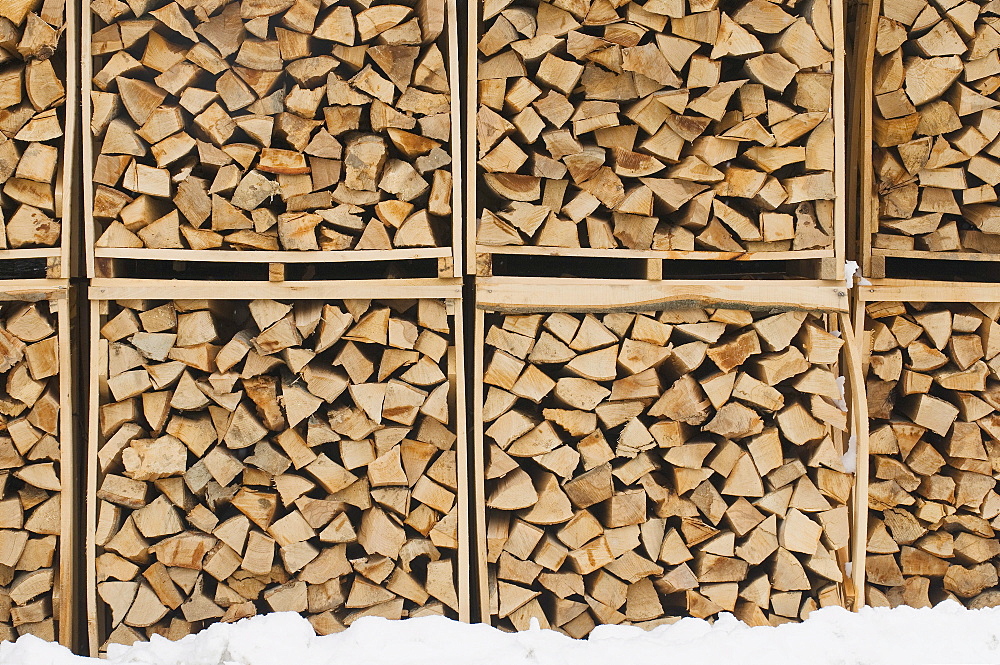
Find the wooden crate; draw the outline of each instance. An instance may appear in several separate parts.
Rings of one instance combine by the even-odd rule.
[[[0,213],[0,279],[67,278],[71,276],[71,257],[75,258],[75,231],[79,218],[75,208],[77,107],[79,103],[78,71],[72,61],[78,49],[77,2],[69,2],[21,3],[4,11],[14,23],[14,44],[27,48],[23,61],[31,60],[33,77],[41,80],[31,94],[26,90],[23,73],[9,67],[0,84],[4,97],[5,114],[0,126],[4,138],[0,151],[3,198]],[[29,47],[20,42],[29,22],[38,41]],[[15,63],[22,58],[17,49],[11,48]]]
[[[527,256],[538,257],[538,262],[556,265],[564,258],[607,258],[640,259],[646,261],[646,272],[650,278],[690,273],[678,273],[671,262],[676,260],[752,262],[772,262],[778,272],[820,279],[842,279],[845,254],[845,183],[846,163],[845,138],[844,61],[845,55],[843,6],[838,2],[831,2],[823,37],[831,41],[829,52],[831,60],[815,71],[833,75],[828,119],[832,119],[833,132],[823,156],[832,163],[829,186],[834,191],[820,213],[831,238],[828,242],[807,242],[803,234],[799,249],[792,249],[792,243],[771,242],[747,246],[746,241],[710,244],[699,241],[696,247],[693,239],[710,220],[706,204],[687,203],[695,194],[685,194],[669,205],[664,197],[656,196],[655,204],[646,202],[655,198],[638,178],[626,175],[623,188],[608,203],[597,201],[601,197],[581,196],[597,187],[576,187],[583,177],[570,182],[573,186],[566,190],[564,184],[571,176],[565,174],[565,164],[549,159],[553,154],[537,133],[569,128],[571,109],[567,106],[562,92],[568,93],[576,114],[580,114],[580,104],[586,99],[585,86],[578,85],[580,65],[592,66],[595,79],[599,76],[611,79],[607,69],[597,68],[596,62],[612,67],[621,66],[622,56],[617,44],[628,46],[639,39],[644,44],[635,51],[635,59],[657,57],[658,73],[671,80],[664,84],[646,78],[639,84],[653,93],[620,92],[632,84],[631,80],[607,84],[605,93],[593,92],[590,100],[625,98],[615,119],[592,123],[610,134],[599,139],[607,148],[605,163],[613,165],[610,148],[634,148],[639,154],[625,150],[619,154],[623,160],[633,160],[638,164],[649,164],[655,179],[672,172],[671,164],[691,155],[691,144],[684,144],[678,155],[662,155],[665,151],[655,145],[638,146],[648,137],[662,133],[663,116],[685,109],[672,102],[679,110],[666,110],[648,123],[643,118],[638,141],[634,140],[628,127],[640,124],[630,116],[640,117],[637,109],[646,107],[645,94],[677,94],[700,98],[718,74],[714,69],[720,61],[707,58],[716,39],[704,37],[700,45],[690,41],[691,49],[687,51],[676,43],[663,47],[660,56],[651,37],[672,39],[670,29],[686,33],[688,28],[665,28],[669,17],[654,14],[635,3],[613,3],[614,10],[605,4],[587,2],[565,3],[542,3],[519,0],[514,3],[476,3],[477,14],[469,18],[466,56],[469,61],[467,110],[469,137],[466,143],[467,180],[471,185],[467,200],[467,250],[466,263],[470,272],[483,276],[500,275],[493,271],[493,258],[500,255],[519,257]],[[487,105],[495,111],[483,120],[483,126],[494,126],[499,137],[488,143],[490,169],[498,168],[517,171],[513,176],[498,170],[496,179],[504,181],[498,187],[490,187],[486,181],[486,171],[479,161],[488,150],[479,150],[478,122],[472,121]],[[527,54],[523,60],[511,49],[498,45],[525,38],[518,29],[529,35],[531,21],[535,19],[536,7],[547,9],[546,19],[559,40],[547,34],[533,42],[520,40],[521,50]],[[635,196],[636,205],[616,204],[634,216],[621,219],[620,228],[612,227],[612,206],[623,192]],[[586,30],[570,32],[581,23],[582,17],[566,12],[585,12],[596,7],[600,11],[615,12],[630,22],[615,22],[609,14],[601,19],[583,21]],[[540,202],[550,210],[562,211],[561,222],[553,222],[550,236],[543,241],[538,219],[547,219],[540,207],[528,208]],[[792,224],[796,205],[778,207],[779,214],[792,213],[793,218],[773,217],[768,219],[769,229],[768,240],[789,236],[789,230],[771,232],[771,222]],[[582,53],[590,49],[605,49],[606,58],[594,51],[575,59],[566,53],[564,36],[568,32],[579,41],[576,47]],[[734,79],[748,79],[736,58],[722,56],[726,61],[725,76]],[[523,209],[516,214],[517,222],[499,219],[494,213],[500,213],[512,200],[520,201]],[[597,147],[590,128],[573,123],[574,134],[579,134],[586,147]],[[727,202],[736,207],[721,213],[725,216],[735,210],[734,220],[746,217],[739,209],[745,204],[755,206],[750,201],[726,196]],[[492,72],[482,75],[494,77],[507,76],[517,81],[506,86],[478,80],[483,69],[488,67]],[[542,177],[540,191],[536,197],[533,188],[539,187],[532,154],[541,155],[543,164],[538,169],[554,178]],[[673,76],[662,55],[682,58],[679,76]],[[676,220],[682,217],[686,219],[685,226],[694,229],[693,233],[678,225],[660,224],[656,232],[653,227],[666,220]],[[531,99],[547,99],[543,115],[556,116],[556,120],[539,120],[541,104],[533,104]],[[714,163],[727,162],[756,143],[750,142],[732,150],[732,156]],[[730,14],[743,3],[723,2],[718,8]],[[757,228],[757,220],[747,218],[748,227],[741,232],[748,238],[754,237],[751,228]],[[575,221],[582,247],[573,246],[571,221]],[[489,240],[483,240],[484,211],[489,211]],[[741,110],[738,91],[728,103],[728,110]],[[689,66],[687,57],[697,48],[698,67]],[[747,87],[747,99],[757,94],[763,95],[763,89]],[[708,117],[692,111],[685,123]],[[706,128],[698,126],[706,134],[722,134],[723,130],[714,131],[711,125]],[[669,179],[655,184],[670,187],[681,182]],[[619,185],[613,174],[605,179],[616,189]],[[524,276],[534,272],[513,270],[506,274]],[[771,49],[772,35],[764,35],[769,38],[758,40]],[[691,29],[698,20],[687,17],[683,20]],[[498,16],[502,10],[504,20],[511,11],[510,20],[501,25]],[[483,50],[478,47],[485,34],[490,35]],[[532,75],[543,66],[547,67],[544,76]],[[528,159],[517,168],[510,168],[524,156]],[[736,187],[730,188],[725,191],[748,195]],[[669,18],[670,26],[680,25],[680,19]],[[715,5],[705,4],[714,10],[716,25],[719,18]],[[615,109],[595,109],[610,116]],[[806,222],[815,232],[816,220],[812,219]],[[544,46],[550,43],[554,44],[546,56]],[[822,8],[823,2],[803,6]],[[523,122],[525,134],[515,128]],[[806,143],[801,137],[788,143]],[[559,105],[565,106],[565,111],[552,110]],[[800,8],[795,13],[797,17],[806,11]],[[521,73],[527,60],[527,75]],[[698,93],[691,93],[698,85],[702,86]],[[500,190],[507,191],[511,196],[500,195]],[[493,143],[503,147],[498,151],[493,148]],[[680,145],[685,141],[674,133]],[[781,57],[769,52],[766,57]],[[743,166],[753,166],[753,162],[747,161]],[[575,136],[567,136],[567,140],[571,143]],[[592,234],[589,226],[592,222],[595,228]],[[598,40],[603,34],[609,41]],[[546,63],[543,58],[557,58]],[[734,179],[741,173],[733,171]],[[777,94],[768,90],[769,97]],[[489,12],[484,23],[484,12]],[[505,140],[501,132],[509,135]],[[761,203],[757,207],[771,206]],[[824,13],[820,8],[816,15]],[[657,155],[662,159],[655,163]],[[658,135],[657,144],[663,137]],[[710,17],[711,12],[702,15]],[[528,141],[534,135],[536,140]]]
[[[921,3],[874,1],[858,5],[854,94],[858,127],[853,140],[859,157],[858,168],[857,207],[860,216],[856,250],[865,276],[876,278],[908,278],[917,273],[926,274],[927,261],[941,261],[936,267],[944,280],[949,271],[967,268],[992,276],[1000,257],[999,228],[994,220],[1000,218],[1000,210],[987,168],[996,168],[993,125],[1000,119],[992,101],[976,92],[983,85],[983,95],[992,95],[996,76],[960,75],[973,40],[959,36],[950,20],[923,36],[929,26],[909,27],[925,20],[907,15],[924,7]],[[934,62],[944,67],[958,66],[954,85],[943,80],[937,67],[915,59],[913,79],[925,83],[923,91],[914,91],[915,103],[929,116],[926,126],[918,128],[921,117],[902,86],[894,90],[896,75],[891,73],[896,64],[890,45],[900,40],[906,58],[927,56],[921,49],[957,51],[958,55]],[[986,106],[973,114],[968,107],[971,99],[986,99]],[[949,39],[949,47],[934,46],[939,31]],[[989,24],[973,16],[964,18],[978,29]],[[899,147],[906,143],[910,168],[903,164]],[[972,266],[961,266],[953,261],[978,262]],[[922,146],[927,147],[927,161],[919,153]],[[877,36],[884,33],[884,43],[877,44]],[[876,48],[887,52],[885,57],[877,55]],[[899,116],[886,120],[882,113]],[[953,178],[949,183],[935,178]],[[879,32],[880,19],[886,28]]]
[[[707,618],[727,610],[753,626],[792,621],[821,605],[855,606],[849,570],[853,475],[842,464],[858,424],[850,422],[863,400],[845,289],[831,282],[687,282],[663,286],[644,281],[492,279],[479,282],[476,307],[473,409],[478,588],[482,615],[500,628],[526,630],[531,620],[580,638],[600,623],[631,623],[649,628],[687,616]],[[851,408],[836,395],[838,374],[846,374],[846,396]],[[675,324],[705,318],[709,310],[715,323]],[[743,364],[760,349],[778,351]],[[821,390],[814,381],[821,376],[830,387]]]
[[[366,614],[393,617],[441,613],[470,620],[467,509],[463,325],[459,287],[434,280],[266,284],[166,283],[149,280],[96,280],[90,291],[94,366],[91,376],[87,522],[87,597],[90,651],[96,655],[110,641],[129,642],[157,631],[174,639],[218,620],[233,620],[272,608],[307,612],[318,633],[332,632]],[[141,327],[202,342],[169,352],[187,363],[175,384],[162,382],[168,363],[146,362],[135,387],[123,390],[131,362],[110,366],[130,345],[111,341],[130,331],[135,309],[145,312],[168,305],[139,319]],[[120,406],[155,377],[161,392],[144,392],[141,414]],[[128,342],[149,350],[155,335],[127,336]],[[361,340],[385,334],[391,320],[393,346]],[[378,394],[375,370],[393,389]],[[160,469],[149,468],[156,447],[175,451],[156,455]],[[139,509],[167,517],[148,522]],[[250,378],[227,387],[238,371]],[[281,347],[304,336],[302,347]],[[408,509],[409,525],[394,516]],[[391,348],[395,355],[379,359],[380,350]],[[307,347],[321,351],[312,363]],[[423,395],[407,386],[424,383]],[[251,292],[260,297],[249,311]],[[163,476],[152,484],[135,480]],[[209,360],[193,358],[200,349]]]
[[[233,63],[234,57],[245,65],[252,54],[244,54],[240,42],[243,36],[235,31],[221,18],[226,11],[235,12],[235,20],[239,21],[240,12],[236,3],[237,10],[221,10],[215,7],[214,23],[200,22],[195,15],[202,10],[195,2],[184,1],[153,10],[142,18],[152,20],[158,36],[151,53],[145,53],[143,44],[149,44],[147,34],[129,35],[135,42],[124,50],[109,32],[101,14],[83,11],[84,53],[93,52],[93,56],[83,58],[83,80],[90,81],[83,97],[83,116],[96,119],[92,127],[106,138],[105,129],[112,113],[110,100],[101,86],[115,93],[118,79],[132,81],[135,95],[167,96],[159,116],[153,118],[164,129],[145,133],[159,139],[159,134],[155,132],[182,129],[168,138],[183,136],[206,142],[211,148],[204,150],[197,145],[180,158],[162,165],[166,168],[157,168],[159,162],[147,153],[132,162],[145,167],[134,172],[166,180],[157,185],[139,184],[139,174],[131,181],[133,188],[126,190],[123,178],[130,178],[127,155],[123,160],[102,158],[103,139],[88,131],[83,141],[84,217],[87,275],[90,277],[161,277],[228,279],[235,264],[258,264],[243,269],[237,279],[285,281],[285,265],[291,266],[288,281],[301,279],[343,279],[349,277],[336,271],[356,271],[362,262],[373,268],[375,264],[390,272],[403,263],[410,268],[407,277],[459,277],[461,274],[461,227],[454,209],[461,199],[462,183],[460,165],[461,118],[458,104],[457,10],[455,0],[420,0],[409,4],[422,17],[429,16],[419,25],[398,17],[390,17],[394,21],[403,22],[401,29],[413,28],[415,24],[419,33],[421,25],[431,26],[442,21],[440,34],[431,40],[441,54],[450,83],[448,92],[439,95],[448,100],[449,112],[437,114],[448,119],[437,119],[435,130],[427,130],[448,138],[430,142],[445,150],[427,156],[430,144],[418,146],[425,159],[422,166],[451,158],[451,164],[427,170],[424,177],[413,171],[413,177],[397,178],[400,189],[398,196],[416,202],[417,207],[407,209],[407,203],[381,208],[377,217],[374,205],[380,197],[388,201],[396,195],[378,191],[362,196],[357,190],[336,195],[341,201],[356,201],[360,206],[342,205],[325,196],[336,187],[347,187],[348,178],[342,160],[334,155],[344,152],[350,126],[360,124],[361,131],[371,131],[370,115],[373,97],[369,96],[367,104],[348,97],[360,92],[342,81],[333,82],[310,119],[291,113],[281,115],[274,110],[288,107],[272,90],[284,87],[285,92],[298,91],[297,110],[310,93],[299,89],[286,67],[271,85],[262,82],[270,74],[259,67],[241,67]],[[345,18],[342,13],[327,21],[327,17],[335,12],[354,12],[360,5],[324,7],[318,19],[313,4],[297,5],[290,12],[294,14],[271,22],[278,25],[269,28],[267,40],[256,40],[249,30],[244,34],[251,49],[278,50],[275,30],[281,31],[282,44],[290,52],[285,60],[275,53],[281,67],[292,61],[299,62],[296,72],[306,77],[303,84],[317,91],[320,80],[327,80],[327,74],[317,75],[306,67],[324,67],[335,45],[344,59],[337,59],[332,73],[342,80],[360,69],[347,64],[354,58],[364,60],[364,80],[358,82],[365,90],[375,85],[389,87],[377,93],[389,100],[396,85],[381,76],[374,68],[375,58],[360,46],[348,46],[323,40],[312,44],[296,29],[308,30],[310,16],[314,26],[326,22],[330,24],[322,29],[326,35],[336,31],[336,19]],[[226,91],[226,95],[220,98],[218,108],[224,111],[230,100],[237,110],[231,112],[248,128],[255,118],[266,124],[270,120],[267,132],[251,126],[255,139],[240,126],[227,138],[236,147],[229,150],[240,159],[223,154],[212,142],[211,133],[199,127],[204,121],[194,122],[197,115],[187,110],[190,107],[201,113],[200,108],[214,109],[208,89]],[[196,249],[186,235],[182,238],[174,227],[177,218],[171,216],[178,213],[181,226],[197,226],[199,231],[213,228],[214,210],[226,211],[231,223],[218,222],[224,236],[227,225],[245,235],[231,242],[203,234],[196,240]],[[153,63],[139,79],[125,76],[106,83],[101,71],[118,53],[130,53],[136,59]],[[397,139],[414,154],[410,159],[399,149],[393,147],[383,127],[380,133],[383,148],[391,146],[390,161],[398,156],[413,161],[420,152],[408,142],[423,141],[426,137],[414,137],[414,133],[424,131],[420,124],[410,133],[400,129],[415,119],[397,115],[379,124],[394,123],[393,132],[404,131]],[[181,182],[188,181],[188,175],[206,179],[207,185],[216,185],[225,196],[215,196],[211,202],[200,184],[191,185],[190,190],[200,190],[189,198],[185,189],[185,205],[182,208],[169,199]],[[443,212],[447,206],[451,212],[439,216],[419,215],[428,208],[427,191],[415,197],[412,195],[419,187],[414,179],[423,177],[429,186],[437,172],[441,183],[434,190],[438,203],[435,210]],[[286,233],[279,238],[260,238],[257,229],[272,233],[276,227],[269,215],[291,214]],[[233,39],[233,52],[214,66],[210,62],[219,58],[211,41]],[[153,84],[139,80],[144,76],[151,79],[160,71],[154,68],[165,58],[165,65],[180,61],[165,74],[154,77],[162,85],[170,88],[171,93]],[[394,249],[388,236],[395,236],[395,228],[411,221],[406,232],[407,239],[399,238],[400,247]],[[394,62],[406,70],[404,54],[389,58],[387,51],[380,56],[386,67]],[[140,146],[134,151],[148,153],[147,142],[131,132],[125,132],[126,138]],[[319,139],[323,146],[307,147],[300,133],[308,131],[313,140],[322,132],[330,130]],[[308,181],[303,179],[313,166],[323,169],[323,185],[314,182],[311,174]],[[303,266],[330,267],[333,273],[314,276],[308,271],[301,273]],[[126,222],[116,227],[116,240],[100,240],[112,222]],[[244,184],[237,206],[227,205],[237,182]],[[135,235],[153,220],[164,223],[148,232],[148,241]],[[433,246],[424,246],[417,240],[428,235],[423,231],[433,226],[435,236]],[[95,203],[97,194],[108,192],[101,183],[112,183],[118,194],[102,196],[99,204]],[[340,109],[323,128],[324,108]],[[287,122],[288,129],[274,136],[275,145],[272,146],[269,131],[279,132],[273,128],[276,119],[281,130]],[[123,209],[126,192],[140,202]],[[126,105],[116,107],[119,115],[131,123]],[[198,267],[185,276],[183,268],[187,261],[197,264]],[[374,182],[383,172],[381,164],[375,168],[369,179]],[[355,249],[364,228],[366,249]],[[268,153],[265,165],[260,164],[263,147],[276,150]],[[418,66],[431,47],[420,46]],[[207,71],[217,68],[223,73],[218,82]],[[238,69],[253,81],[249,86],[236,72]],[[246,228],[252,210],[257,210],[252,227]],[[372,20],[366,24],[375,34],[381,32]],[[177,105],[181,94],[188,92],[183,108]],[[344,109],[360,109],[360,120]],[[342,101],[344,104],[358,101],[357,107],[334,106]],[[414,97],[427,93],[411,86]],[[365,147],[351,148],[349,159]],[[287,206],[284,197],[300,196]],[[346,16],[354,31],[355,15]],[[171,43],[180,50],[172,54],[167,48]],[[381,111],[396,112],[383,104],[377,108]],[[421,97],[425,109],[431,109],[430,102]],[[275,190],[268,206],[266,192]],[[154,193],[146,198],[141,198],[141,190]],[[437,75],[427,72],[421,75],[431,80]],[[172,110],[179,110],[180,120],[173,117]],[[194,101],[200,93],[206,102]],[[375,10],[387,2],[375,2]],[[178,274],[168,275],[172,265]],[[338,38],[353,43],[345,34]],[[316,126],[306,127],[317,117]],[[219,164],[228,159],[230,164],[222,167]],[[252,11],[269,11],[267,8],[255,8]],[[405,43],[410,38],[397,34]],[[193,220],[184,214],[192,210]],[[184,229],[194,237],[196,231]],[[319,58],[306,61],[303,56]],[[185,73],[190,66],[197,71]],[[293,214],[301,212],[304,216],[297,218]],[[368,38],[374,46],[376,37]],[[91,98],[91,93],[105,96]],[[224,171],[222,180],[218,176],[219,171]],[[295,141],[283,137],[291,134]],[[255,85],[264,93],[253,90]],[[248,110],[261,111],[255,115]],[[252,176],[248,181],[244,172]],[[211,203],[211,215],[207,207]]]
[[[995,564],[1000,556],[993,528],[1000,525],[1000,499],[994,486],[1000,418],[993,405],[999,385],[994,372],[1000,300],[995,286],[909,280],[876,280],[873,285],[858,288],[855,323],[862,352],[861,360],[868,389],[867,444],[859,452],[859,492],[870,497],[859,514],[857,542],[869,545],[858,552],[855,568],[865,568],[858,591],[868,605],[927,605],[951,597],[970,607],[993,606],[997,594]],[[900,376],[895,379],[894,361],[903,358]],[[936,540],[948,544],[944,550],[933,545]],[[900,347],[900,338],[907,342],[905,352]]]
[[[74,648],[76,635],[75,586],[76,537],[76,473],[73,410],[74,398],[70,343],[70,316],[67,283],[41,279],[6,281],[0,295],[3,347],[2,379],[7,387],[4,398],[4,435],[0,440],[4,450],[3,535],[4,597],[8,599],[0,624],[4,640],[28,633]],[[25,416],[26,403],[17,399],[18,395],[33,403]]]

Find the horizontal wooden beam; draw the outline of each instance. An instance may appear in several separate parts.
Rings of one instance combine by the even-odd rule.
[[[94,279],[89,290],[90,300],[134,299],[176,299],[250,300],[263,298],[282,299],[334,299],[355,298],[366,299],[417,298],[459,298],[461,294],[461,281],[432,279],[290,282],[274,283],[237,281],[229,282],[211,281],[201,282],[173,280],[113,279]]]
[[[681,251],[577,248],[530,246],[498,246],[476,245],[477,252],[481,254],[526,255],[602,258],[676,259],[751,261],[764,260],[798,260],[835,257],[834,250],[811,250],[780,252],[742,252]]]
[[[439,258],[452,256],[452,249],[447,247],[439,248],[396,249],[386,250],[308,251],[219,250],[104,248],[95,248],[95,257],[100,258],[217,262],[251,262],[268,263],[272,262],[293,263],[334,263],[356,261],[382,261]]]
[[[62,252],[61,247],[45,247],[43,248],[10,249],[0,250],[0,260],[13,259],[28,259],[60,257]]]
[[[973,261],[980,262],[995,262],[1000,261],[1000,254],[996,254],[969,252],[939,252],[912,250],[898,250],[874,248],[872,251],[872,256],[881,256],[889,258],[920,259]]]
[[[496,278],[477,279],[477,308],[492,311],[638,311],[690,306],[729,306],[754,309],[802,309],[847,312],[847,288],[841,283],[822,281],[754,281],[750,280],[690,281],[662,281],[581,279]]]
[[[26,300],[63,299],[67,298],[69,284],[68,280],[60,279],[25,279],[21,280],[0,281],[0,301],[9,300]]]
[[[858,288],[858,298],[863,302],[882,301],[950,302],[1000,302],[1000,289],[996,284],[984,283],[929,281],[895,279],[872,280],[871,285],[865,285]]]

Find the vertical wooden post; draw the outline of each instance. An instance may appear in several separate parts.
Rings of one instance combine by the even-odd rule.
[[[844,312],[840,317],[841,332],[845,339],[844,350],[846,365],[851,432],[856,448],[856,462],[852,509],[852,578],[854,589],[852,609],[856,611],[865,605],[865,568],[867,533],[868,487],[869,460],[868,455],[868,416],[864,375],[861,359],[862,354],[850,315]],[[861,315],[856,311],[855,317]]]
[[[485,474],[485,447],[482,423],[484,390],[483,386],[484,356],[484,338],[485,312],[476,306],[474,317],[473,351],[474,356],[472,378],[472,421],[473,437],[471,446],[473,475],[472,482],[474,515],[475,519],[475,540],[473,552],[476,567],[474,573],[477,592],[474,596],[478,599],[478,620],[485,623],[490,621],[488,576],[486,563]]]

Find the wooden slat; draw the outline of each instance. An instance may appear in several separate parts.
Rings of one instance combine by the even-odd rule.
[[[466,363],[467,347],[465,317],[462,300],[451,300],[447,302],[452,311],[454,326],[454,346],[449,351],[449,377],[452,382],[452,412],[455,418],[455,431],[459,433],[459,440],[456,445],[459,485],[457,494],[458,510],[458,530],[459,544],[457,562],[457,589],[460,600],[459,620],[468,623],[478,621],[473,604],[472,565],[475,546],[472,535],[472,520],[474,514],[478,520],[479,515],[471,501],[476,489],[470,487],[469,469],[472,456],[470,443],[465,436],[468,430],[468,409],[466,375]]]
[[[740,281],[672,281],[659,283],[634,280],[595,280],[520,278],[477,279],[477,307],[491,311],[505,311],[534,307],[550,307],[562,311],[624,311],[658,309],[669,303],[730,303],[760,308],[779,307],[794,309],[818,309],[834,311],[847,311],[847,291],[843,284],[803,281],[783,282],[746,280]]]
[[[177,299],[243,300],[250,293],[261,298],[330,299],[357,298],[396,299],[415,298],[455,298],[461,294],[461,282],[457,280],[418,279],[412,280],[368,280],[346,281],[286,282],[279,284],[264,284],[253,282],[190,282],[132,279],[96,279],[91,281],[90,298],[94,300],[129,299],[133,298],[148,299],[162,298],[165,293]]]
[[[846,313],[839,313],[840,329],[845,339],[844,352],[851,427],[851,432],[856,448],[856,460],[855,481],[852,497],[851,530],[852,536],[851,551],[853,594],[852,610],[858,611],[865,603],[865,567],[866,553],[865,549],[867,525],[869,460],[868,453],[868,414],[864,378],[861,363],[861,351],[851,317]]]
[[[99,333],[103,316],[107,311],[107,301],[90,300],[89,339],[94,342],[91,352],[92,360],[89,375],[87,434],[88,442],[86,471],[87,475],[86,492],[88,499],[85,503],[86,514],[85,535],[85,552],[86,566],[84,576],[86,587],[87,642],[90,655],[96,658],[99,654],[100,636],[104,631],[104,614],[98,612],[98,604],[96,572],[96,547],[95,534],[97,523],[97,502],[95,498],[98,485],[97,455],[101,442],[99,423],[100,404],[108,400],[107,375],[108,345],[106,340],[101,340]]]
[[[858,297],[862,302],[885,301],[920,302],[975,302],[986,303],[999,301],[997,286],[991,283],[929,281],[897,279],[874,279],[870,285],[859,286],[857,290]],[[863,323],[863,318],[855,322],[858,326]]]
[[[435,248],[375,250],[319,251],[287,252],[262,250],[250,252],[239,250],[144,249],[112,248],[96,248],[94,254],[98,258],[133,259],[148,259],[168,261],[215,261],[227,263],[246,263],[250,262],[295,264],[304,263],[314,264],[359,261],[387,261],[451,257],[451,251],[447,248]]]
[[[472,349],[473,359],[471,407],[472,411],[472,444],[471,448],[472,498],[473,515],[475,516],[475,539],[472,546],[472,557],[474,577],[474,593],[476,620],[480,622],[488,622],[490,617],[489,598],[489,582],[487,569],[485,480],[485,446],[482,421],[484,390],[483,380],[484,366],[484,311],[477,308],[474,312]]]
[[[637,250],[617,249],[613,251],[613,258],[630,258],[664,260],[689,260],[693,259],[716,260],[745,261],[777,260],[832,259],[835,255],[834,250],[809,250],[782,252],[754,252],[744,253],[699,251],[689,252],[677,251]],[[607,258],[610,250],[583,248],[579,249],[529,246],[505,247],[495,247],[479,245],[476,250],[481,254],[513,255],[526,256]]]
[[[860,229],[854,241],[855,254],[861,257],[862,275],[873,276],[872,242],[871,238],[877,227],[878,206],[872,170],[872,128],[873,100],[872,83],[876,32],[882,0],[870,0],[866,10],[864,6],[859,7],[855,39],[854,82],[852,94],[855,111],[853,115],[857,120],[856,130],[853,137],[853,145],[856,155],[860,155],[860,163],[852,171],[859,174],[857,187],[850,189],[856,202],[853,209],[858,211]],[[885,271],[883,261],[881,270]]]

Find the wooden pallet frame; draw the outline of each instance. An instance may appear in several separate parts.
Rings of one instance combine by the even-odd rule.
[[[754,261],[806,260],[807,264],[800,268],[805,276],[816,279],[843,280],[846,255],[847,186],[846,173],[848,169],[846,142],[847,133],[845,91],[846,73],[845,17],[843,3],[834,1],[831,5],[834,26],[833,101],[835,169],[834,174],[835,187],[834,236],[833,249],[778,252],[755,252],[737,253],[706,251],[687,251],[573,248],[523,246],[495,247],[480,245],[476,242],[479,217],[478,190],[479,186],[476,126],[475,120],[478,109],[478,45],[482,27],[482,2],[476,2],[474,16],[470,5],[467,26],[465,59],[467,64],[466,100],[465,175],[468,186],[466,202],[466,230],[465,263],[469,274],[485,277],[492,276],[492,255],[508,255],[553,257],[645,259],[647,279],[658,280],[670,273],[669,264],[671,260],[696,260],[737,262]]]
[[[852,185],[848,193],[858,201],[851,207],[858,213],[857,236],[852,243],[855,257],[859,257],[863,276],[878,279],[886,279],[886,259],[893,258],[945,261],[970,261],[982,264],[1000,262],[1000,254],[989,254],[966,251],[938,252],[915,250],[874,249],[872,240],[879,227],[879,197],[876,191],[873,170],[873,133],[874,111],[873,79],[876,33],[883,3],[893,0],[869,0],[858,4],[858,14],[855,35],[855,48],[853,99],[857,109],[853,114],[852,122],[858,123],[852,141],[856,156],[860,157],[855,168],[858,170],[857,185]]]
[[[866,304],[874,301],[1000,303],[1000,292],[995,284],[961,283],[899,279],[873,279],[870,284],[859,286],[854,295],[852,318],[855,328],[855,337],[860,345],[864,329]],[[858,595],[858,607],[865,606],[865,574],[868,506],[867,497],[869,481],[869,455],[868,446],[869,424],[867,401],[862,399],[863,412],[859,409],[858,449],[856,513],[858,517],[854,535],[855,541],[854,567],[853,574]],[[867,366],[861,354],[861,347],[857,346],[857,372],[863,390]]]
[[[103,443],[99,428],[99,407],[109,392],[101,361],[107,352],[100,342],[100,331],[110,301],[120,299],[179,299],[250,300],[246,294],[252,293],[254,297],[289,300],[390,299],[446,299],[452,317],[454,342],[448,353],[449,377],[452,383],[451,402],[455,430],[459,486],[457,495],[459,545],[456,556],[457,591],[459,600],[459,620],[468,623],[474,619],[470,579],[471,547],[468,476],[461,471],[468,467],[469,447],[466,434],[465,336],[460,282],[430,279],[394,280],[288,282],[280,284],[253,282],[190,282],[134,279],[97,279],[91,281],[89,292],[91,353],[92,357],[89,378],[89,399],[87,417],[87,444],[86,512],[84,526],[85,570],[83,574],[87,624],[86,647],[93,658],[99,656],[104,621],[96,590],[96,549],[94,541],[97,513],[96,493],[100,474],[97,467],[97,451]]]
[[[77,138],[80,95],[79,72],[73,61],[79,54],[78,42],[80,29],[78,24],[79,8],[76,0],[67,0],[64,9],[64,37],[59,55],[65,62],[64,82],[66,97],[61,110],[64,120],[59,163],[55,173],[54,192],[54,206],[61,224],[59,244],[53,247],[0,249],[0,262],[5,263],[21,260],[44,260],[46,279],[68,279],[75,271],[77,244],[77,231],[80,217],[76,201],[77,193],[76,189],[78,160]]]
[[[82,53],[81,64],[83,90],[82,101],[82,155],[83,239],[85,251],[86,276],[91,279],[118,277],[120,259],[135,259],[163,262],[197,262],[216,263],[219,271],[229,271],[234,264],[247,263],[268,264],[270,282],[284,282],[284,264],[321,264],[355,262],[383,262],[437,259],[437,276],[441,278],[456,278],[463,275],[461,203],[464,186],[461,160],[463,135],[460,96],[459,40],[457,0],[446,0],[446,28],[439,41],[445,53],[451,84],[452,217],[450,246],[391,250],[296,251],[221,250],[98,248],[96,242],[99,236],[98,224],[93,214],[93,169],[96,157],[96,142],[88,127],[92,113],[91,92],[95,57],[90,56],[92,35],[100,22],[85,6],[81,12]],[[73,93],[75,98],[76,81],[74,68]]]
[[[77,647],[77,579],[76,568],[78,561],[76,532],[79,525],[76,490],[78,476],[82,476],[77,465],[75,419],[74,413],[76,390],[80,387],[74,379],[73,365],[75,354],[72,349],[71,330],[72,315],[69,284],[63,280],[41,279],[3,281],[0,291],[0,302],[28,302],[47,301],[56,320],[59,354],[60,454],[61,512],[61,523],[57,558],[53,565],[56,575],[52,596],[53,614],[56,624],[56,641],[70,649]]]
[[[860,371],[859,350],[850,315],[849,293],[843,284],[826,281],[672,281],[667,284],[638,280],[617,280],[500,277],[477,279],[473,330],[471,407],[473,495],[475,524],[473,550],[478,608],[483,622],[491,622],[486,541],[485,446],[483,421],[485,326],[485,313],[584,312],[595,313],[645,311],[673,307],[727,307],[731,308],[820,310],[828,312],[845,339],[841,357],[841,372],[847,377],[845,389],[849,415],[849,433],[856,438],[858,456],[855,484],[849,504],[852,538],[849,548],[852,561],[863,560],[865,539],[857,540],[858,524],[866,525],[867,479],[862,489],[859,478],[867,478],[867,412],[863,375]],[[863,606],[864,569],[855,563],[843,584],[848,608],[856,611]]]

